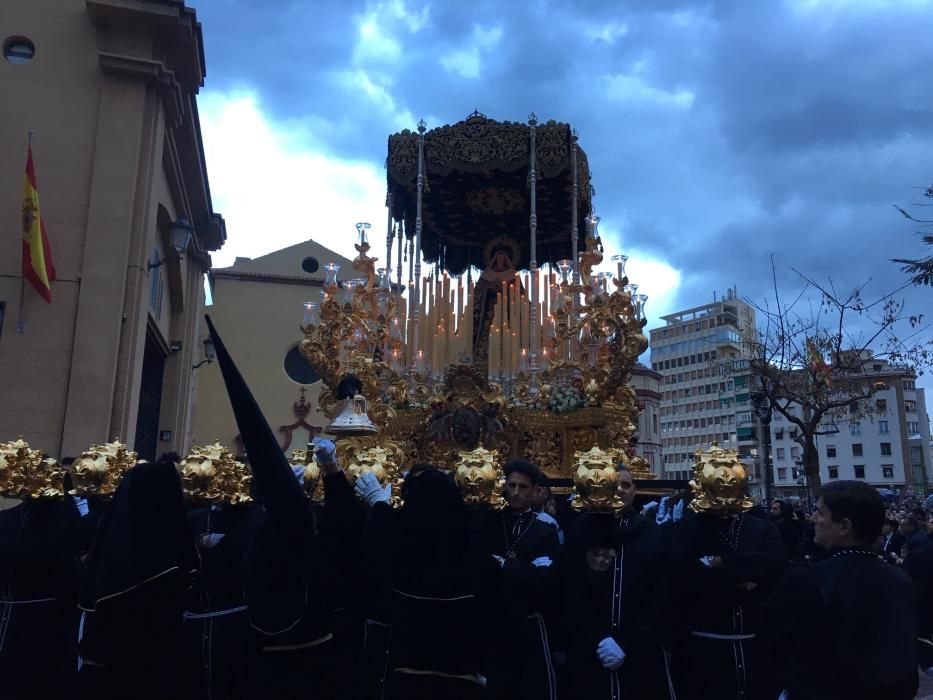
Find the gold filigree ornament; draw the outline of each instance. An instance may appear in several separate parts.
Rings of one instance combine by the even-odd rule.
[[[297,448],[292,451],[290,463],[294,471],[303,470],[297,475],[305,493],[313,503],[324,504],[324,486],[322,476],[322,470],[315,460],[314,451]]]
[[[747,495],[747,472],[736,450],[724,450],[714,441],[708,451],[698,449],[695,453],[693,477],[689,483],[693,494],[693,499],[690,503],[690,507],[694,512],[718,515],[728,515],[742,513],[752,508],[753,504]]]
[[[455,482],[460,490],[466,505],[500,508],[506,504],[501,492],[505,482],[503,473],[499,465],[499,453],[478,446],[475,450],[459,452],[459,458],[454,475]]]
[[[43,459],[43,453],[39,450],[33,450],[21,437],[17,440],[0,444],[0,495],[10,498],[23,499],[50,498],[65,496],[64,481],[65,471],[55,459]]]
[[[183,492],[186,498],[202,503],[220,503],[228,505],[241,505],[253,502],[250,492],[252,475],[247,466],[236,460],[227,448],[216,442],[205,447],[194,447],[189,455],[179,463],[177,468],[181,479]]]
[[[617,513],[625,507],[618,489],[616,466],[621,457],[616,450],[594,447],[586,451],[578,451],[574,453],[574,486],[572,508],[579,511],[606,513]]]
[[[345,439],[337,443],[336,456],[339,464],[346,464],[345,470],[351,486],[355,486],[357,480],[364,472],[373,472],[381,485],[392,484],[393,506],[398,507],[401,503],[401,493],[402,471],[404,464],[404,451],[401,445],[392,441],[377,442],[372,438]]]
[[[115,438],[111,443],[92,444],[89,449],[81,453],[72,465],[71,474],[74,496],[111,498],[115,492],[125,473],[138,463],[138,454],[133,451],[128,451],[127,447]]]

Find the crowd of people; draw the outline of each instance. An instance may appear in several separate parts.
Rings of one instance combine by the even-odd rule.
[[[315,443],[325,489],[323,506],[309,500],[217,334],[214,344],[252,470],[254,503],[239,505],[186,505],[173,455],[129,469],[111,501],[90,500],[82,510],[72,498],[34,499],[0,513],[0,696],[7,698],[151,698],[546,699],[885,700],[913,699],[932,631],[933,549],[911,509],[897,522],[876,489],[859,482],[837,481],[822,488],[809,517],[778,500],[767,513],[744,498],[745,485],[726,470],[711,494],[681,493],[643,505],[631,473],[621,464],[616,475],[621,507],[614,513],[577,512],[550,493],[536,464],[518,458],[505,463],[504,509],[468,508],[451,476],[430,464],[410,467],[398,493],[365,472],[351,485],[327,440]]]

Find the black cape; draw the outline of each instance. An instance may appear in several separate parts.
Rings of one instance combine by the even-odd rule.
[[[31,500],[0,512],[0,679],[0,692],[8,698],[69,697],[74,686],[77,654],[76,647],[78,618],[75,606],[77,598],[77,559],[80,544],[78,534],[80,516],[71,497],[64,498]]]
[[[884,562],[871,551],[839,550],[807,569],[794,570],[781,584],[767,603],[768,621],[768,641],[779,667],[780,679],[794,700],[911,700],[916,694],[918,683],[915,648],[918,621],[914,586],[904,572]]]
[[[85,613],[80,651],[85,663],[81,673],[81,692],[83,697],[122,698],[129,688],[139,698],[186,697],[196,684],[193,660],[186,658],[183,652],[183,615],[186,591],[198,566],[198,554],[188,531],[179,477],[173,463],[137,463],[122,479],[109,510],[103,517],[98,537],[88,557],[82,577],[81,606]]]

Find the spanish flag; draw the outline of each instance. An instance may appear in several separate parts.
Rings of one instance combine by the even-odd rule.
[[[45,226],[40,214],[39,197],[30,142],[27,158],[22,209],[23,250],[22,273],[25,279],[29,280],[36,290],[47,302],[51,303],[51,281],[57,279]]]

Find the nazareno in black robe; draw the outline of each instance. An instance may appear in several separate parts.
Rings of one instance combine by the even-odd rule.
[[[669,697],[669,680],[663,653],[662,642],[669,599],[668,542],[667,531],[638,513],[630,512],[619,518],[609,514],[584,513],[575,519],[568,533],[561,557],[564,609],[570,638],[571,696],[593,700],[652,700]],[[611,636],[624,651],[626,657],[620,669],[610,670],[603,667],[596,652],[599,642]]]
[[[490,601],[483,596],[485,577],[493,575],[498,567],[490,557],[477,558],[471,554],[466,516],[462,498],[451,478],[437,470],[429,470],[407,480],[405,504],[397,513],[384,503],[378,503],[372,508],[367,529],[367,563],[374,597],[382,601],[380,614],[391,626],[384,697],[391,700],[442,698],[453,700],[485,697],[486,653],[490,634],[495,634]]]
[[[234,414],[252,469],[254,490],[266,514],[256,538],[245,553],[243,574],[244,592],[253,636],[247,674],[247,692],[249,697],[301,698],[307,700],[336,697],[337,689],[333,626],[333,593],[338,583],[326,566],[326,546],[316,534],[311,505],[298,484],[283,452],[253,396],[216,331],[209,317],[207,321]],[[325,475],[325,507],[332,522],[340,520],[339,512],[352,497],[343,474]]]
[[[508,509],[498,511],[484,509],[474,512],[471,524],[472,547],[489,561],[494,554],[505,559],[497,585],[491,593],[496,611],[497,634],[490,636],[489,690],[492,697],[513,700],[554,700],[557,696],[556,676],[550,651],[550,641],[544,613],[555,608],[558,599],[557,562],[560,545],[556,528],[538,518],[533,509],[517,515]],[[534,566],[531,562],[541,557],[551,558],[552,566]]]
[[[671,669],[678,700],[774,700],[779,693],[772,660],[758,635],[763,631],[762,603],[787,568],[787,555],[779,532],[771,521],[745,514],[723,517],[690,514],[672,526],[671,609],[672,621],[668,646],[671,655]],[[700,561],[705,556],[722,557],[722,567],[708,567]]]
[[[254,539],[263,517],[261,509],[253,504],[234,505],[215,504],[192,507],[188,512],[188,524],[193,540],[198,544],[203,535],[224,535],[215,546],[199,546],[201,564],[199,572],[187,594],[184,618],[186,653],[198,662],[201,696],[210,699],[244,698],[246,677],[245,670],[251,633],[244,595],[242,569],[246,551]]]
[[[916,649],[917,628],[920,621],[915,587],[905,572],[887,563],[868,549],[841,549],[831,552],[827,558],[806,568],[792,571],[765,604],[767,641],[778,666],[778,676],[782,686],[788,690],[792,700],[913,700],[918,688]]]
[[[189,698],[196,689],[195,662],[183,653],[183,616],[185,595],[198,566],[198,556],[187,527],[179,476],[172,462],[140,463],[131,468],[123,477],[107,513],[103,517],[97,539],[87,559],[82,576],[80,606],[84,612],[79,652],[83,661],[79,682],[81,698]]]
[[[0,512],[0,693],[5,698],[68,698],[74,696],[77,664],[77,560],[80,544],[78,534],[80,515],[71,497],[29,499],[12,508]]]

